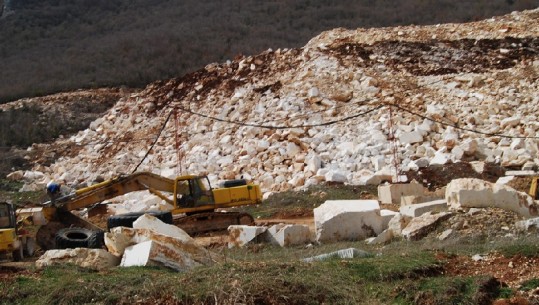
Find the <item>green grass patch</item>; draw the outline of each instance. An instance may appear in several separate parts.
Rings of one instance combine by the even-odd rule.
[[[305,190],[295,191],[289,191],[271,194],[261,205],[255,206],[249,206],[243,207],[239,210],[249,213],[254,217],[266,218],[271,217],[277,217],[281,214],[304,215],[310,212],[315,208],[319,206],[327,200],[337,200],[374,198],[378,195],[376,186],[357,186],[336,184],[338,185],[322,185],[312,186]]]
[[[539,287],[539,280],[538,278],[534,278],[526,281],[522,283],[520,288],[518,289],[524,291],[529,291]]]

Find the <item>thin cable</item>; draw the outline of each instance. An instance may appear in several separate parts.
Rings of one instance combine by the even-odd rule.
[[[324,126],[332,125],[337,123],[342,122],[365,115],[381,108],[385,106],[383,103],[369,110],[339,119],[317,124],[311,124],[291,126],[277,126],[265,125],[261,124],[247,123],[222,119],[215,117],[192,111],[176,105],[176,108],[184,112],[189,113],[193,115],[202,117],[221,122],[243,126],[254,127],[269,129],[285,129],[304,128],[308,128]]]
[[[143,162],[149,154],[157,142],[166,126],[170,118],[174,112],[174,108],[168,115],[159,132],[154,141],[142,159],[132,172],[132,174],[136,172],[138,168]]]
[[[513,136],[501,134],[485,132],[469,128],[461,127],[456,124],[452,124],[443,122],[426,116],[410,110],[392,103],[386,103],[386,105],[390,107],[394,107],[398,109],[413,115],[430,121],[436,123],[440,124],[444,126],[449,126],[461,130],[478,134],[494,137],[508,138],[519,139],[539,139],[539,137],[517,136]]]

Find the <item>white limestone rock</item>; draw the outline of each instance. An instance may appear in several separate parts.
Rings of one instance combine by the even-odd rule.
[[[35,263],[37,268],[43,268],[48,266],[68,264],[73,264],[81,267],[98,270],[103,270],[120,265],[120,259],[103,249],[76,248],[74,249],[55,249],[46,251]]]
[[[192,260],[201,264],[207,265],[220,260],[219,256],[199,246],[190,238],[185,240],[157,233],[149,229],[136,229],[124,227],[115,227],[109,232],[105,234],[105,244],[110,253],[119,257],[124,255],[125,250],[131,246],[149,241],[154,241],[166,247],[166,249],[160,246],[155,246],[161,249],[170,251],[172,258],[182,255],[187,260]]]
[[[515,224],[516,229],[523,232],[527,232],[533,229],[537,230],[538,228],[539,230],[539,217],[537,217],[533,218],[519,221],[518,220]]]
[[[411,219],[411,218],[403,216],[402,214],[398,213],[389,221],[388,226],[388,230],[392,233],[390,234],[394,237],[402,236],[402,231],[408,224]]]
[[[477,208],[494,207],[512,211],[526,218],[530,218],[538,215],[539,207],[529,195],[523,192],[520,192],[508,186],[472,178],[453,179],[447,186],[445,197],[450,208],[455,209],[462,207],[473,207]]]
[[[24,177],[24,171],[20,170],[17,170],[19,171],[15,171],[10,173],[5,177],[9,180],[15,181],[19,181],[23,179]]]
[[[194,239],[185,232],[185,231],[178,227],[170,224],[165,223],[156,217],[149,214],[144,214],[137,219],[137,220],[133,222],[133,229],[147,229],[159,234],[175,238],[187,243],[193,243]]]
[[[137,266],[163,266],[181,272],[190,270],[204,264],[202,262],[180,248],[176,247],[177,244],[169,244],[153,240],[149,240],[126,248],[120,266],[124,267]],[[209,264],[213,262],[209,254],[204,263]]]
[[[380,213],[382,220],[382,227],[385,231],[388,228],[389,224],[389,223],[395,216],[399,214],[399,212],[391,211],[393,210],[382,209],[380,212]]]
[[[337,258],[342,259],[361,258],[368,257],[372,257],[373,255],[365,251],[353,248],[347,248],[349,249],[345,249],[312,257],[302,259],[303,262],[309,262],[322,261]]]
[[[325,174],[324,177],[325,177],[325,181],[329,182],[333,182],[344,183],[348,181],[348,180],[345,174],[341,172],[333,170],[331,170]]]
[[[402,184],[387,184],[378,186],[378,198],[382,204],[400,204],[402,196],[420,196],[425,194],[425,188],[420,184],[414,181],[414,182]]]
[[[332,242],[342,240],[362,240],[368,237],[377,235],[383,231],[383,222],[380,213],[379,205],[377,200],[329,200],[320,206],[314,209],[314,213],[316,237],[317,242]]]
[[[424,203],[405,205],[406,206],[401,206],[399,210],[402,215],[409,217],[418,217],[428,212],[439,212],[447,210],[447,203],[445,199],[438,200]]]
[[[409,132],[404,132],[400,134],[399,139],[400,143],[404,145],[406,144],[410,144],[423,142],[423,137],[421,133],[417,131],[413,131]]]
[[[311,233],[307,225],[278,224],[277,224],[277,225],[270,226],[266,232],[268,242],[283,247],[306,244],[312,241]]]
[[[443,221],[451,217],[452,213],[448,212],[444,212],[435,214],[432,214],[429,212],[418,217],[412,218],[408,225],[402,230],[402,236],[409,240],[418,240],[424,237],[429,233],[437,226],[439,222]]]
[[[228,229],[229,238],[228,245],[229,248],[237,247],[241,247],[247,244],[252,243],[257,243],[262,242],[266,237],[262,234],[267,231],[267,227],[258,226],[236,225],[230,225]]]
[[[496,184],[506,185],[513,180],[514,180],[515,176],[502,176],[504,177],[499,177],[496,182]]]

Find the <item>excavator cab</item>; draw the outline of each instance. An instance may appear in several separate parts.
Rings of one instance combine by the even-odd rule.
[[[211,187],[209,180],[206,176],[195,177],[190,177],[186,178],[182,177],[177,178],[175,182],[175,188],[176,204],[175,208],[194,208],[211,205],[215,204]]]
[[[22,259],[22,245],[18,235],[16,219],[15,210],[12,204],[5,202],[0,202],[0,253],[4,254],[7,253],[12,253],[13,259],[17,261]]]
[[[4,202],[0,202],[0,229],[12,229],[16,228],[16,222],[15,211],[12,204],[11,204]]]

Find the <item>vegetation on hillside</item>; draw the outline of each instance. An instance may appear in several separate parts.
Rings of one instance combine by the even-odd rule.
[[[322,31],[338,27],[354,28],[472,21],[539,6],[539,0],[487,0],[475,1],[433,0],[363,0],[315,1],[309,0],[291,1],[275,0],[271,1],[239,0],[214,1],[174,0],[12,0],[12,12],[0,19],[0,103],[18,98],[80,88],[120,85],[141,86],[155,80],[180,76],[212,62],[221,62],[241,54],[255,54],[269,48],[300,47]]]

